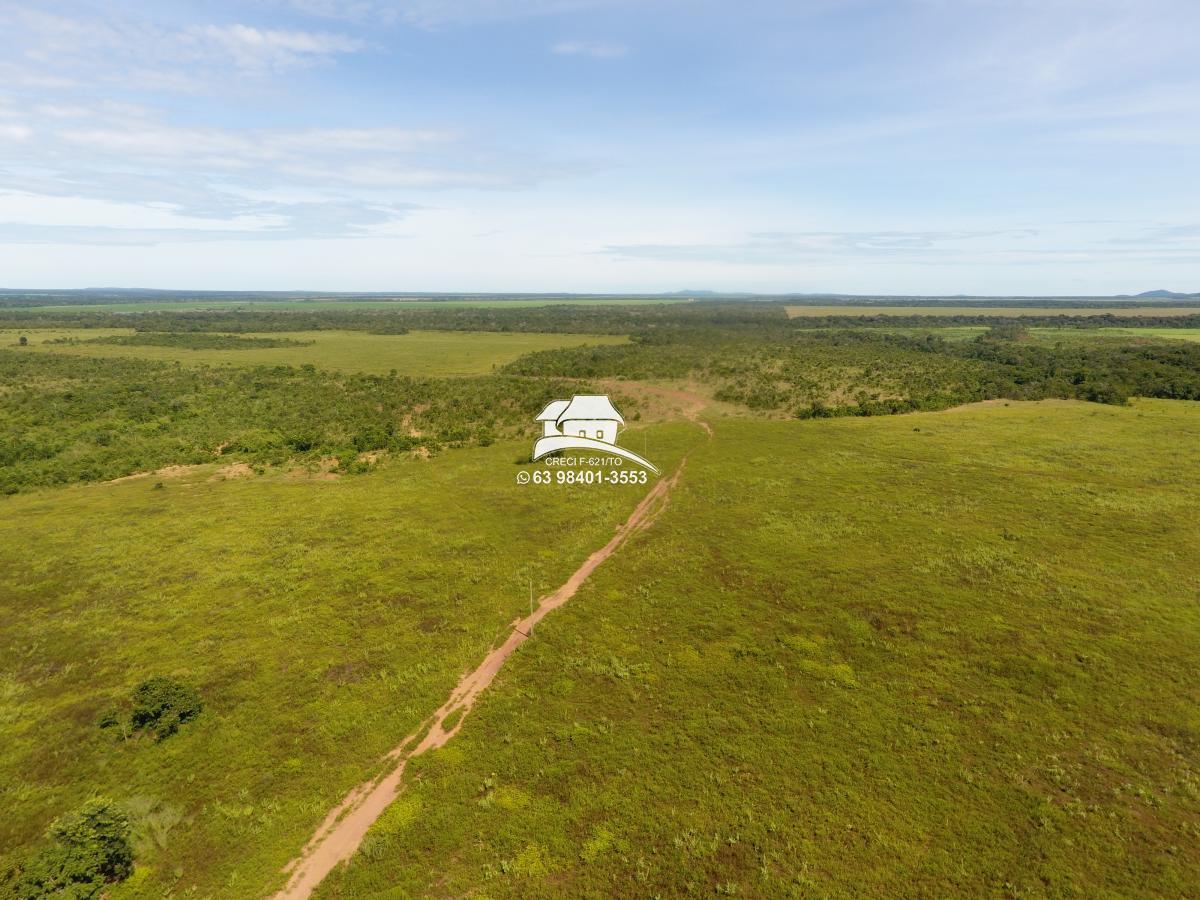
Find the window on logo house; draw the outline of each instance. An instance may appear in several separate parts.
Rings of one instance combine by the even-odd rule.
[[[604,440],[604,432],[601,428],[601,430],[597,430],[596,437],[599,440]]]
[[[581,438],[582,437],[586,438],[586,430],[581,429],[578,434]]]

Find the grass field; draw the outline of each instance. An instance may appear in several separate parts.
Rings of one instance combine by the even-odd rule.
[[[988,360],[859,335],[777,335],[769,327],[599,348],[628,338],[506,332],[273,332],[262,339],[314,342],[271,347],[251,336],[155,335],[185,346],[47,343],[133,333],[92,330],[0,334],[5,372],[0,474],[28,474],[0,504],[0,897],[7,868],[41,845],[47,824],[97,794],[115,799],[135,820],[137,870],[106,897],[263,897],[283,882],[281,869],[345,792],[381,770],[381,756],[429,715],[529,606],[529,586],[545,594],[611,538],[646,488],[517,486],[534,412],[585,378],[650,427],[625,439],[669,473],[686,450],[692,453],[661,520],[633,537],[517,652],[448,746],[413,761],[406,791],[367,837],[353,863],[320,889],[324,897],[386,896],[1185,895],[1200,878],[1200,570],[1195,549],[1200,538],[1200,404],[1139,400],[1130,405],[996,402],[938,413],[782,420],[760,387],[827,394],[841,377],[941,405],[1035,386],[1046,368],[1072,386],[1111,379],[1131,392],[1192,389],[1194,347],[1153,345],[1049,348],[1055,334],[975,348],[1017,360],[1011,373]],[[198,687],[205,711],[161,744],[98,723],[114,707],[126,717],[135,685],[164,674]],[[711,440],[679,417],[699,394],[723,398]],[[478,375],[519,355],[545,348],[511,375]],[[102,480],[174,462],[200,464],[109,484]],[[394,368],[402,374],[471,376],[437,380],[378,377]]]
[[[280,871],[335,800],[374,769],[381,755],[436,707],[464,668],[476,662],[515,616],[528,610],[529,578],[539,593],[559,584],[627,515],[645,487],[582,488],[565,493],[515,484],[516,460],[529,446],[509,443],[450,454],[431,462],[393,460],[365,476],[334,481],[276,476],[224,479],[213,466],[190,470],[182,478],[153,477],[38,492],[5,499],[0,524],[0,617],[4,623],[0,653],[0,874],[11,851],[35,843],[51,820],[99,792],[132,810],[138,827],[138,872],[105,896],[160,898],[169,894],[227,898],[259,897],[282,881]],[[100,714],[126,701],[135,685],[154,674],[178,677],[198,686],[206,707],[201,717],[161,744],[98,727]],[[649,437],[654,457],[665,468],[696,438],[695,426],[663,425]]]
[[[695,450],[663,519],[606,566],[520,650],[451,744],[412,763],[407,790],[378,824],[349,868],[324,884],[320,897],[489,896],[1189,896],[1200,879],[1200,573],[1195,549],[1200,543],[1200,406],[1181,402],[1141,401],[1126,409],[1070,402],[1012,403],[879,419],[778,423],[717,419],[713,441]]]
[[[521,333],[429,331],[395,335],[350,331],[275,332],[268,335],[242,335],[246,337],[283,338],[303,342],[307,345],[271,348],[199,349],[153,346],[128,346],[85,342],[95,338],[134,333],[132,329],[57,329],[49,330],[0,330],[0,346],[13,346],[22,334],[28,336],[28,350],[96,357],[131,357],[159,360],[176,360],[190,364],[229,365],[296,365],[311,364],[324,369],[381,374],[394,370],[399,374],[428,377],[485,374],[528,353],[557,348],[627,343],[628,338],[622,336]],[[46,342],[62,338],[78,338],[82,343],[58,344]]]
[[[1200,314],[1200,305],[1173,307],[1124,306],[1114,305],[1110,308],[1076,308],[1054,305],[1037,307],[945,306],[876,306],[858,304],[852,305],[808,306],[786,306],[788,317],[861,316],[947,316],[976,315],[1006,317],[1056,315],[1073,316],[1094,316],[1107,315],[1130,316],[1180,316]]]
[[[1117,327],[1092,330],[1045,328],[1031,328],[1030,333],[1036,338],[1049,341],[1068,341],[1093,340],[1097,338],[1112,339],[1132,338],[1185,340],[1193,342],[1200,342],[1200,329],[1192,328],[1166,328],[1158,327],[1136,328]]]

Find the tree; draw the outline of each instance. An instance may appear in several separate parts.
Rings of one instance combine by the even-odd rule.
[[[175,733],[180,725],[199,715],[203,707],[199,693],[192,687],[169,677],[157,676],[147,680],[137,687],[133,695],[134,707],[131,717],[131,724],[134,729],[150,729],[160,741]]]
[[[23,867],[17,886],[17,895],[23,898],[53,897],[70,898],[90,898],[99,896],[105,884],[126,879],[133,870],[132,830],[128,817],[109,799],[93,799],[78,810],[55,821],[47,831],[47,835],[54,843],[33,856]]]
[[[28,346],[28,339],[26,335],[21,335],[18,342],[20,346]]]

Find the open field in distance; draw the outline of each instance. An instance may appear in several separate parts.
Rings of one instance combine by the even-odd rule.
[[[109,302],[5,307],[6,311],[23,312],[114,312],[129,313],[162,311],[179,312],[200,310],[245,311],[345,311],[358,309],[375,310],[461,308],[525,308],[557,305],[576,306],[620,306],[687,303],[689,298],[663,297],[532,298],[522,299],[495,299],[486,297],[449,300],[396,299],[392,300],[248,300],[222,300],[202,297],[194,301]]]
[[[1106,339],[1166,339],[1183,340],[1195,342],[1200,341],[1200,328],[1167,328],[1157,327],[1137,328],[1119,327],[1099,329],[1094,331],[1080,331],[1076,329],[1035,328],[1029,331],[1038,338],[1060,340],[1084,340],[1097,338]]]
[[[528,353],[559,348],[621,344],[629,342],[627,337],[604,335],[431,331],[394,335],[351,331],[273,332],[269,334],[244,334],[239,338],[283,339],[304,342],[305,346],[225,349],[210,349],[93,343],[91,339],[134,334],[133,329],[91,329],[0,330],[0,346],[11,347],[25,334],[30,344],[23,350],[105,358],[126,357],[216,365],[313,365],[320,368],[352,372],[385,374],[394,369],[399,374],[431,377],[485,374]],[[46,343],[64,338],[79,339],[80,343]]]
[[[814,306],[803,305],[786,307],[788,317],[859,316],[951,316],[970,315],[1008,317],[1058,315],[1071,316],[1100,316],[1105,315],[1128,316],[1179,316],[1200,314],[1200,305],[1171,307],[1132,306],[1115,304],[1110,308],[1086,308],[1052,305],[1036,307],[966,306],[877,306],[861,304]]]

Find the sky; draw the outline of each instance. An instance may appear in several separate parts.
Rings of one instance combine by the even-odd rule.
[[[1105,295],[1161,288],[1200,292],[1200,4],[1193,0],[456,0],[155,0],[0,2],[0,286],[18,288],[111,286],[235,290],[641,292],[688,290],[902,294]]]

